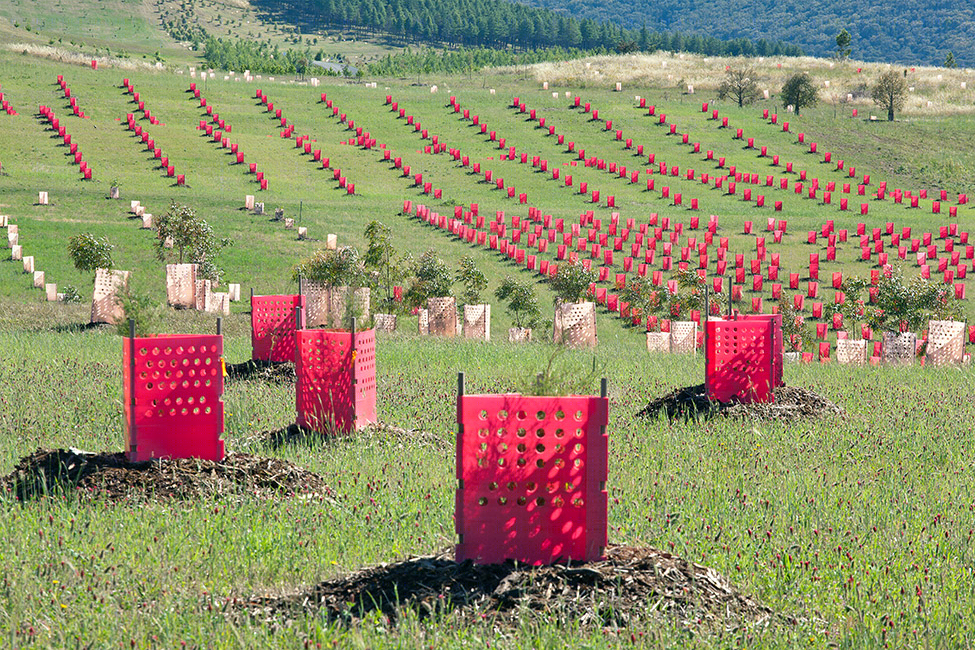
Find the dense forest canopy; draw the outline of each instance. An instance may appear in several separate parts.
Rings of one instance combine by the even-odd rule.
[[[424,44],[463,48],[487,65],[503,65],[514,56],[511,52],[493,57],[484,53],[485,49],[516,50],[518,63],[557,59],[597,52],[625,52],[662,50],[695,52],[713,56],[726,55],[738,56],[775,55],[797,56],[803,53],[799,47],[762,39],[738,38],[722,40],[712,36],[686,36],[674,31],[654,31],[645,27],[624,28],[617,19],[578,18],[565,13],[494,0],[259,0],[254,4],[276,19],[294,22],[305,32],[322,29],[349,31],[366,36],[380,36],[401,44]],[[236,62],[232,67],[262,71],[260,59],[270,54],[277,62],[287,58],[292,64],[308,56],[268,51],[268,45],[238,45],[207,39],[205,57],[210,65],[226,67],[227,62]],[[389,61],[381,66],[389,73]]]
[[[530,5],[552,9],[566,15],[612,21],[631,28],[647,27],[651,30],[712,37],[727,40],[763,38],[788,42],[815,56],[828,56],[836,52],[835,36],[844,28],[852,35],[852,59],[924,65],[941,65],[950,50],[960,67],[975,67],[975,3],[935,0],[927,2],[860,0],[824,0],[817,2],[789,0],[628,0],[624,3],[618,0],[526,0]]]

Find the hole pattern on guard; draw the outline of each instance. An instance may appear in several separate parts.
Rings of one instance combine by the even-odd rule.
[[[295,353],[296,307],[304,307],[305,301],[304,296],[288,295],[270,295],[266,296],[254,296],[251,303],[252,343],[252,359],[276,362],[295,362]]]
[[[883,363],[906,364],[913,364],[916,354],[916,335],[911,332],[898,333],[892,332],[884,332],[883,337]]]
[[[324,433],[335,431],[350,432],[376,421],[375,330],[360,331],[354,335],[348,330],[299,330],[297,334],[298,353],[296,363],[296,405],[298,425]]]
[[[675,354],[695,354],[697,345],[697,323],[693,321],[675,321],[671,323],[671,352]]]
[[[774,388],[782,385],[782,340],[780,315],[763,315],[727,320],[710,320],[706,322],[707,335],[706,368],[707,392],[709,399],[724,403],[736,402],[747,403],[770,403],[774,401]]]
[[[129,271],[124,271],[101,269],[96,269],[91,312],[91,323],[105,323],[114,324],[125,317],[121,306],[117,301],[118,296],[128,287]]]
[[[166,264],[167,297],[169,305],[185,308],[195,308],[197,287],[197,265],[193,264]]]
[[[549,564],[559,560],[592,560],[600,557],[607,542],[607,437],[603,430],[607,423],[608,399],[587,396],[534,397],[511,394],[462,396],[458,400],[458,421],[462,427],[457,443],[457,478],[459,482],[455,506],[455,526],[460,538],[455,555],[458,562],[468,559],[484,564],[499,563],[509,559],[532,564]]]
[[[554,343],[566,345],[571,348],[581,348],[594,347],[598,344],[595,317],[595,304],[591,302],[583,302],[581,303],[564,303],[556,306],[554,322]]]
[[[124,387],[127,430],[127,453],[131,461],[142,461],[154,458],[200,458],[217,461],[224,459],[224,442],[219,438],[224,430],[223,380],[221,358],[223,351],[222,335],[163,335],[143,338],[124,339]]]
[[[866,357],[867,349],[865,340],[839,339],[836,343],[836,355],[838,364],[847,365],[864,365],[867,359]]]
[[[457,316],[456,309],[456,299],[452,297],[436,297],[428,299],[427,305],[428,319],[428,331],[430,335],[449,337],[454,337],[456,334]]]
[[[964,355],[964,345],[965,323],[953,321],[929,321],[928,336],[925,359],[925,365],[940,366],[956,365],[961,363]]]

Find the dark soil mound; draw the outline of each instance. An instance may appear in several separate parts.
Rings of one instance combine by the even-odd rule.
[[[228,381],[243,380],[251,380],[275,383],[292,383],[296,381],[295,367],[293,363],[287,362],[274,362],[259,360],[251,360],[236,364],[229,364],[225,365]]]
[[[316,494],[331,497],[333,493],[320,476],[302,469],[285,460],[231,453],[221,462],[192,459],[165,459],[130,463],[123,453],[93,453],[72,449],[40,450],[22,459],[10,474],[0,479],[0,494],[12,495],[21,500],[37,498],[45,495],[69,492],[116,501],[126,498],[183,499],[244,494],[266,496],[297,493]]]
[[[291,424],[284,428],[264,431],[248,438],[247,442],[266,445],[274,449],[287,445],[306,443],[318,444],[348,439],[361,440],[372,440],[442,451],[454,449],[454,440],[445,436],[438,436],[432,432],[402,428],[382,423],[375,423],[358,430],[353,435],[323,433]]]
[[[759,403],[751,404],[711,402],[706,395],[704,384],[676,389],[667,395],[652,401],[636,415],[642,417],[653,417],[664,411],[670,420],[678,418],[691,419],[712,417],[716,415],[745,418],[788,421],[815,418],[840,416],[844,413],[843,409],[826,398],[812,391],[799,387],[785,386],[774,389],[775,403]]]
[[[712,570],[652,548],[608,547],[604,561],[537,567],[509,563],[494,565],[476,565],[469,561],[457,563],[449,552],[361,570],[346,577],[325,581],[307,590],[278,597],[253,597],[243,605],[251,614],[272,625],[283,624],[297,615],[320,612],[330,619],[354,623],[378,609],[394,623],[402,609],[412,610],[421,618],[435,614],[451,614],[467,621],[493,620],[496,624],[517,626],[534,617],[565,624],[576,622],[585,627],[624,627],[666,616],[685,625],[725,630],[769,622],[774,613],[738,591],[728,580]]]

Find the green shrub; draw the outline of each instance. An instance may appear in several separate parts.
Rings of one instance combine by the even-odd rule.
[[[441,258],[432,250],[427,250],[412,266],[412,281],[404,296],[404,301],[412,307],[419,307],[424,306],[429,298],[436,297],[447,297],[452,296],[452,287],[453,279],[447,266]]]
[[[464,289],[461,296],[465,304],[478,304],[480,301],[480,293],[488,287],[488,282],[485,276],[477,267],[472,257],[466,256],[460,260],[458,270],[455,277],[456,281],[464,284]]]
[[[556,295],[556,302],[575,303],[582,301],[588,292],[589,285],[595,282],[598,276],[595,270],[585,268],[580,262],[567,262],[559,264],[557,274],[550,281],[552,289]]]
[[[69,241],[68,248],[69,255],[76,269],[83,272],[92,272],[99,268],[110,269],[114,266],[112,255],[114,247],[106,238],[98,238],[87,232],[72,237]]]
[[[215,264],[216,259],[222,249],[233,244],[231,240],[217,238],[210,225],[188,206],[172,201],[169,210],[158,220],[155,245],[157,258],[163,261],[175,260],[179,263],[192,263],[198,265],[198,275],[203,278],[219,282],[223,272]],[[172,240],[172,249],[167,247],[167,240]]]
[[[154,333],[157,328],[160,317],[160,308],[148,294],[137,294],[131,291],[127,291],[120,294],[117,300],[124,312],[124,317],[117,322],[116,327],[119,335],[126,337],[130,334],[129,320],[134,321],[136,336],[141,337]]]
[[[537,328],[541,322],[541,314],[538,299],[531,281],[520,282],[509,276],[504,279],[502,283],[495,291],[495,295],[499,300],[507,302],[506,308],[507,312],[513,319],[517,328]]]
[[[352,287],[361,287],[365,284],[364,268],[358,252],[354,247],[342,247],[335,250],[327,249],[318,250],[311,256],[294,267],[292,277],[296,280],[300,277],[329,288],[341,286]]]

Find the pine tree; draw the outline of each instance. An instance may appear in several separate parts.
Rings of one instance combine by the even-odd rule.
[[[836,37],[835,41],[837,48],[837,57],[841,59],[847,59],[850,55],[852,51],[851,45],[852,41],[852,38],[848,31],[844,28]]]

